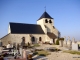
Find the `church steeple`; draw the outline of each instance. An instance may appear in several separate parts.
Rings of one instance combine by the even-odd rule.
[[[42,19],[43,18],[47,18],[54,19],[45,11],[38,20]]]

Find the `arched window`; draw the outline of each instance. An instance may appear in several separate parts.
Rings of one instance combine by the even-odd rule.
[[[32,44],[35,43],[35,37],[31,37]]]
[[[39,41],[42,41],[42,39],[43,38],[39,37]]]
[[[50,21],[49,19],[49,23],[52,23],[51,19]]]
[[[55,29],[54,25],[53,28]]]
[[[45,23],[48,23],[48,20],[46,18]]]

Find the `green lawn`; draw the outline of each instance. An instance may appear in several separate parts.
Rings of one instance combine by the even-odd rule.
[[[41,45],[37,44],[33,44],[34,47],[39,47]]]
[[[37,55],[36,54],[40,56],[46,56],[51,54],[47,51],[43,50],[41,51],[37,51],[33,54]]]
[[[80,51],[76,51],[69,50],[65,51],[62,52],[64,52],[73,54],[77,54],[80,55]]]

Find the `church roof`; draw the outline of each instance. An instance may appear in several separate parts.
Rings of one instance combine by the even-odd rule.
[[[44,33],[40,25],[33,24],[29,24],[19,23],[15,23],[11,22],[10,25],[11,33],[20,34],[44,34]]]
[[[45,11],[41,16],[39,19],[46,18],[54,19]]]
[[[57,37],[54,33],[48,32],[47,31],[47,35],[51,38],[57,38]]]

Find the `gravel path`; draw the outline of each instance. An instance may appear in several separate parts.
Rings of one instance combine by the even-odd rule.
[[[41,56],[37,56],[37,55],[33,57],[34,59],[35,60],[80,60],[80,55],[72,54],[68,53],[64,53],[61,51],[57,52],[51,52],[51,55],[49,55],[45,57]],[[52,46],[54,45],[43,45],[41,46],[36,48],[40,48],[43,49],[46,47],[56,47],[63,50],[67,50],[65,48],[61,47],[60,47],[56,45]]]

